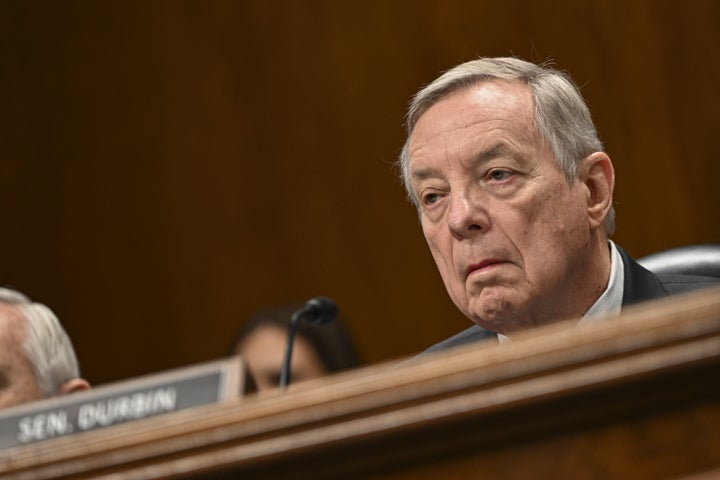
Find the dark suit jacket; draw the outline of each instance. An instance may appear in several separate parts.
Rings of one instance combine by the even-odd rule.
[[[657,275],[644,268],[629,257],[625,251],[618,247],[619,252],[622,257],[624,266],[624,289],[622,307],[629,305],[715,285],[720,285],[720,279],[709,277],[704,277],[680,275]],[[425,350],[421,355],[451,348],[470,343],[497,338],[495,333],[475,325]]]

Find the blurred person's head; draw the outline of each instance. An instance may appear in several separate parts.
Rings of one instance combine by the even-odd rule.
[[[80,377],[77,359],[70,339],[53,312],[44,305],[30,301],[27,297],[18,292],[5,288],[0,288],[0,408],[2,408],[51,397],[88,389],[89,383]]]
[[[303,306],[298,304],[266,308],[251,315],[243,324],[232,346],[232,353],[241,355],[245,361],[259,391],[278,387],[287,338],[288,327],[292,314]],[[290,377],[293,383],[320,377],[357,366],[359,362],[350,334],[341,321],[338,319],[325,325],[316,325],[302,320],[298,322],[291,363]]]

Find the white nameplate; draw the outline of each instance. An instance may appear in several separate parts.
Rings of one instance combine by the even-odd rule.
[[[110,384],[87,391],[40,401],[0,410],[0,450],[42,440],[63,436],[150,417],[197,406],[220,402],[240,396],[244,374],[240,358],[232,357],[225,360],[206,363]]]

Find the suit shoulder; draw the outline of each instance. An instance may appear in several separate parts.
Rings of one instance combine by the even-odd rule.
[[[494,339],[497,340],[497,335],[476,325],[473,326],[454,335],[430,347],[421,353],[420,356],[445,350],[467,344]]]
[[[657,276],[663,286],[668,293],[669,294],[678,294],[715,286],[720,286],[720,278],[699,276],[672,274],[658,274]]]

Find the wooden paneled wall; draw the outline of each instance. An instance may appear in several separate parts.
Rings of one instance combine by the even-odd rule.
[[[18,288],[56,311],[73,338],[86,376],[96,384],[223,356],[242,318],[260,306],[323,295],[336,299],[368,363],[411,354],[470,324],[449,301],[420,232],[414,210],[406,201],[392,164],[404,140],[403,115],[409,96],[443,70],[474,57],[513,54],[533,61],[552,59],[582,86],[617,172],[618,242],[636,257],[682,244],[720,242],[720,155],[716,144],[720,136],[720,5],[713,0],[539,1],[407,0],[66,1],[8,0],[0,3],[0,150],[2,157],[0,283]]]

